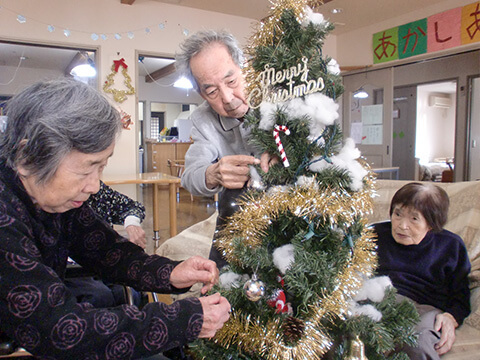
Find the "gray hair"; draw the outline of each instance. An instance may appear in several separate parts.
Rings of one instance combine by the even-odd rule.
[[[36,177],[38,183],[44,184],[50,180],[56,172],[61,161],[73,150],[89,154],[103,151],[113,144],[121,130],[120,116],[117,110],[112,107],[108,100],[92,87],[78,81],[67,79],[60,79],[33,84],[12,98],[7,102],[6,111],[8,119],[7,126],[3,135],[0,140],[0,160],[13,169],[21,164],[31,174]]]
[[[199,91],[199,87],[194,76],[193,76],[190,65],[190,59],[212,44],[216,43],[224,45],[231,56],[233,61],[241,68],[243,67],[244,57],[243,52],[234,36],[226,31],[204,30],[196,33],[187,38],[180,46],[180,51],[176,56],[176,68],[179,73],[190,81],[198,93]]]

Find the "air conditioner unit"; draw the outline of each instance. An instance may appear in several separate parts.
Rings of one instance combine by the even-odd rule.
[[[450,108],[452,104],[452,101],[450,96],[449,96],[430,95],[429,100],[429,105],[433,107],[446,108]]]

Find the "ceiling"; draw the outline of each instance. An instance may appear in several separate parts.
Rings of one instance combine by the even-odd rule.
[[[27,68],[59,71],[65,74],[69,74],[72,68],[88,56],[93,60],[94,56],[94,52],[69,48],[53,47],[37,45],[26,45],[14,43],[6,43],[0,42],[0,66],[8,66],[18,68]]]
[[[336,27],[332,34],[338,35],[376,23],[380,22],[417,10],[421,7],[427,7],[445,0],[323,0],[324,4],[317,7],[315,11],[322,13],[328,20],[334,23]],[[270,0],[153,0],[159,2],[228,14],[260,20],[267,16],[272,5]],[[127,0],[132,6],[145,0]],[[340,13],[334,14],[330,11],[334,9],[343,9]]]

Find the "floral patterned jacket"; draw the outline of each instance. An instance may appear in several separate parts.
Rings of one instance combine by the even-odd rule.
[[[135,306],[124,305],[113,308],[96,309],[86,303],[77,303],[63,283],[68,255],[85,268],[93,270],[109,281],[126,284],[140,290],[147,290],[162,293],[183,292],[172,287],[168,281],[171,272],[177,262],[155,255],[149,256],[140,248],[122,238],[93,212],[91,208],[85,204],[80,208],[59,214],[46,213],[35,206],[14,171],[0,163],[0,330],[15,339],[16,343],[41,359],[128,359],[145,357],[196,339],[203,324],[202,308],[198,299],[194,298],[177,301],[171,305],[160,303],[149,303],[140,310]]]
[[[109,223],[112,224],[123,225],[127,216],[134,216],[138,218],[140,222],[144,220],[145,216],[145,208],[141,203],[129,198],[129,197],[114,190],[101,181],[100,182],[100,189],[97,193],[90,196],[86,203],[99,215]]]

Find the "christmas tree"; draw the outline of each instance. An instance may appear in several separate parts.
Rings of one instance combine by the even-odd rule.
[[[251,110],[245,118],[245,123],[251,130],[251,141],[263,151],[278,155],[282,159],[266,173],[252,168],[252,187],[236,201],[237,210],[226,222],[214,244],[224,255],[229,265],[222,270],[218,290],[228,299],[232,306],[231,318],[211,341],[197,341],[191,348],[196,359],[347,359],[360,359],[358,354],[364,351],[368,359],[409,359],[406,355],[395,350],[405,344],[415,344],[414,326],[418,318],[414,306],[407,302],[396,304],[394,291],[387,278],[373,278],[376,261],[374,236],[366,223],[366,216],[371,210],[375,181],[351,139],[345,139],[337,123],[338,107],[335,101],[343,91],[337,63],[321,53],[324,40],[333,27],[322,15],[313,12],[314,2],[305,0],[279,0],[274,5],[268,19],[263,22],[252,38],[247,52],[249,59],[246,75]]]

